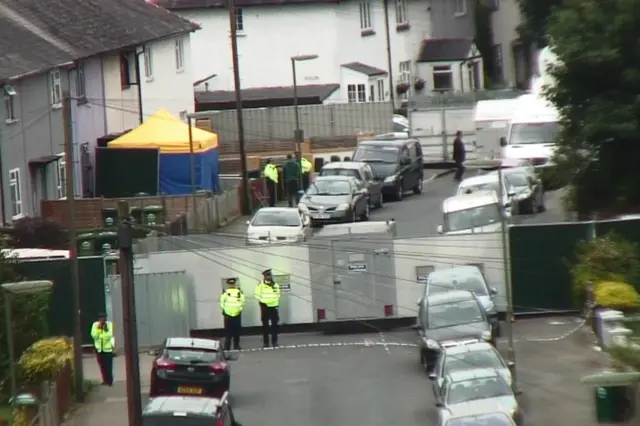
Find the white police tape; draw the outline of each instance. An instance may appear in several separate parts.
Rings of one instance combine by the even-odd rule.
[[[252,348],[237,350],[231,350],[226,352],[233,353],[244,353],[268,351],[275,350],[296,349],[317,348],[340,347],[383,347],[388,351],[388,347],[418,347],[418,345],[413,343],[394,342],[366,340],[359,342],[344,342],[322,343],[315,343],[292,345],[282,345],[275,347]]]

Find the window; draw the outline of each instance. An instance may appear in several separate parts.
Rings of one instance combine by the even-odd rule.
[[[60,155],[57,163],[57,177],[56,181],[57,185],[57,195],[59,199],[66,197],[66,163],[64,154]]]
[[[185,110],[179,112],[179,117],[181,121],[185,121],[186,122],[188,117],[187,116],[187,111]]]
[[[240,8],[236,8],[236,32],[244,33],[244,24],[243,9]]]
[[[348,102],[352,103],[353,102],[366,102],[366,84],[360,84],[356,85],[354,84],[347,85]]]
[[[153,78],[153,57],[151,48],[149,46],[145,46],[144,52],[145,72],[145,76],[148,80]]]
[[[131,75],[131,71],[129,57],[127,53],[121,53],[120,58],[120,63],[121,85],[122,89],[126,89],[130,87],[132,82]]]
[[[400,99],[408,99],[411,88],[411,61],[403,61],[405,62],[400,62],[399,67],[399,82],[409,85],[409,89],[408,91],[400,95]]]
[[[467,0],[454,0],[455,2],[455,15],[458,16],[465,15],[467,12]]]
[[[448,91],[453,90],[453,74],[451,66],[433,66],[433,83],[434,91]]]
[[[175,50],[176,68],[176,72],[180,72],[184,70],[184,40],[181,38],[175,40]]]
[[[502,47],[500,43],[493,46],[493,55],[495,63],[494,78],[495,82],[501,83],[504,82],[503,61]]]
[[[374,85],[370,85],[369,88],[369,101],[371,102],[375,102],[375,87]]]
[[[4,92],[5,118],[5,122],[10,123],[14,122],[17,120],[15,112],[15,108],[14,101],[16,94],[15,89],[11,86],[5,84],[3,94]]]
[[[381,79],[377,81],[378,95],[378,100],[380,101],[384,101],[385,99],[384,81],[385,80]]]
[[[360,4],[360,26],[362,30],[372,29],[371,10],[371,5],[369,1],[365,1]]]
[[[51,101],[51,105],[55,107],[61,106],[62,102],[62,92],[60,72],[59,70],[52,70],[50,73],[50,81]]]
[[[78,63],[76,70],[76,97],[82,99],[86,98],[86,83],[84,67],[84,63]]]
[[[16,168],[9,171],[10,194],[11,200],[11,210],[12,218],[20,218],[23,214],[22,197],[21,190],[20,169]]]
[[[396,0],[396,23],[399,24],[407,23],[408,21],[407,15],[406,0]]]

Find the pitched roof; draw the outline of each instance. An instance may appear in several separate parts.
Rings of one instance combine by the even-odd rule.
[[[152,1],[169,10],[187,10],[213,8],[226,8],[227,2],[226,0],[154,0]],[[342,0],[235,0],[235,6],[240,7],[260,6],[271,5],[275,6],[280,5],[308,4],[327,3],[334,4],[338,3]]]
[[[284,100],[293,99],[293,86],[285,87],[266,87],[242,89],[241,93],[243,102],[247,101],[266,100],[273,100],[280,99]],[[297,87],[297,94],[298,98],[316,98],[320,101],[324,100],[340,88],[339,84],[319,84],[317,85],[302,85]],[[235,102],[235,91],[195,91],[196,102],[205,104],[210,103],[218,103]]]
[[[358,62],[354,62],[341,65],[343,67],[362,74],[372,77],[376,76],[387,75],[387,71],[371,66]]]
[[[469,39],[429,39],[422,42],[417,62],[430,62],[453,61],[468,59],[471,49],[473,45],[473,41]]]
[[[149,4],[142,0],[0,0],[0,81],[43,71],[72,61],[123,48],[135,46],[159,39],[196,30],[199,26],[162,8]]]

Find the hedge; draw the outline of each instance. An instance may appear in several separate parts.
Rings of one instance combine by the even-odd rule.
[[[629,284],[621,282],[604,281],[596,284],[595,289],[595,301],[596,305],[604,308],[615,309],[626,311],[639,309],[640,305],[640,296],[633,286]]]
[[[73,347],[71,339],[67,337],[53,337],[40,340],[34,343],[23,352],[18,362],[19,376],[19,384],[22,389],[30,391],[37,389],[44,381],[55,381],[58,377],[59,373],[68,365],[72,365],[73,355]],[[13,426],[28,426],[30,423],[30,414],[28,408],[19,407],[14,412],[14,419]]]

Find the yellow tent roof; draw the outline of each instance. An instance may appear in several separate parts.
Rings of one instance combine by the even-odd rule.
[[[178,119],[163,109],[157,111],[137,128],[108,143],[108,147],[121,148],[157,148],[162,153],[189,153],[190,149],[188,124]],[[202,152],[218,146],[218,135],[192,126],[192,133],[193,149],[195,153]]]

